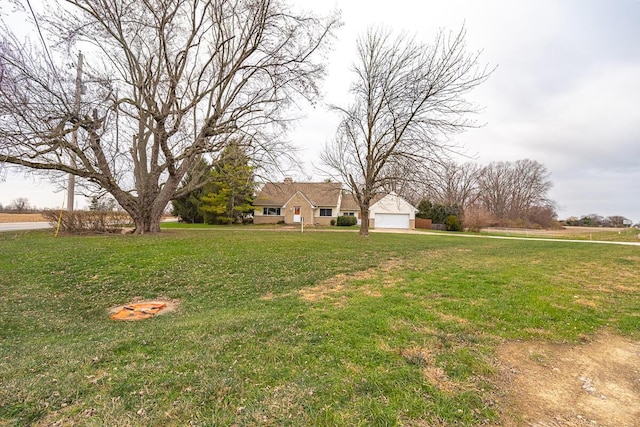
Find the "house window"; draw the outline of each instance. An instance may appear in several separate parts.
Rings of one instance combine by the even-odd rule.
[[[268,207],[264,207],[263,210],[263,215],[268,216],[280,216],[281,214],[281,208]]]
[[[330,208],[322,208],[321,207],[319,216],[324,217],[331,217],[332,215],[332,209]]]
[[[355,213],[353,212],[343,212],[343,216],[355,216]]]

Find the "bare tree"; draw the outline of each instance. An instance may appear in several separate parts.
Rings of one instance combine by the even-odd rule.
[[[435,163],[433,168],[429,171],[424,184],[426,188],[425,195],[431,201],[448,206],[458,206],[461,211],[474,204],[479,197],[478,188],[478,179],[481,168],[477,163],[467,162],[461,164],[454,161],[447,160],[443,162]]]
[[[354,194],[362,213],[360,235],[368,235],[370,201],[384,189],[408,179],[452,148],[446,139],[449,135],[463,130],[474,124],[466,118],[466,113],[474,112],[474,108],[463,98],[469,91],[485,81],[490,73],[478,64],[479,53],[469,54],[465,48],[465,30],[448,36],[441,32],[430,46],[402,35],[394,39],[389,32],[382,30],[370,30],[357,43],[358,56],[354,68],[356,79],[352,86],[353,104],[346,107],[333,107],[342,117],[335,139],[325,146],[320,160],[338,174]]]
[[[84,92],[79,111],[73,105],[74,72],[59,64],[63,60],[51,49],[44,52],[8,33],[0,45],[0,161],[43,171],[69,173],[86,183],[111,194],[133,218],[137,233],[158,232],[161,215],[169,201],[194,189],[178,186],[183,177],[203,156],[216,157],[231,140],[239,141],[255,160],[276,162],[279,155],[291,152],[279,136],[290,119],[288,112],[297,99],[314,99],[318,94],[317,82],[326,74],[321,55],[339,21],[337,17],[321,18],[295,12],[282,0],[94,0],[61,0],[47,8],[47,15],[34,16],[56,48],[70,52],[80,47],[86,54]]]
[[[626,217],[618,215],[613,215],[615,216],[608,216],[606,219],[609,224],[610,227],[624,227],[625,225],[625,220],[629,221]]]
[[[23,197],[19,197],[21,198],[14,199],[9,206],[9,210],[12,210],[18,213],[24,213],[24,212],[29,210],[30,208],[30,204],[27,198]]]
[[[495,218],[502,220],[506,219],[507,215],[510,210],[511,190],[512,179],[511,178],[511,164],[508,162],[492,162],[483,168],[479,177],[480,199],[482,206]]]
[[[547,195],[553,184],[549,179],[550,174],[544,165],[534,160],[525,159],[514,162],[493,162],[481,170],[479,179],[480,195],[479,199],[483,207],[499,221],[527,220],[530,213],[535,216],[548,218],[554,216],[554,203]],[[535,213],[531,211],[535,208]]]

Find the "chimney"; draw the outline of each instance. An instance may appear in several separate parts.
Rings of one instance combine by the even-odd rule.
[[[291,184],[293,183],[293,179],[290,177],[285,177],[284,182],[286,184]]]

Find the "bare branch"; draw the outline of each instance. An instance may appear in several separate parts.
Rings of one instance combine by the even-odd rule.
[[[358,42],[358,59],[354,67],[356,78],[350,90],[355,100],[349,107],[333,107],[342,117],[335,139],[325,147],[321,158],[324,163],[339,174],[348,184],[359,202],[363,217],[361,234],[368,235],[368,212],[370,201],[384,189],[392,188],[420,174],[421,170],[444,157],[456,147],[449,142],[449,136],[476,125],[467,117],[478,110],[464,98],[473,89],[485,81],[492,72],[479,65],[479,53],[467,53],[464,42],[466,32],[463,27],[458,33],[446,35],[442,31],[431,45],[422,44],[404,35],[392,38],[390,33],[380,29],[368,31]]]
[[[37,19],[62,55],[53,57],[56,72],[43,59],[36,43],[25,47],[11,34],[3,37],[0,47],[0,161],[37,169],[68,172],[97,185],[111,193],[136,222],[137,232],[158,231],[158,221],[165,206],[175,195],[181,180],[203,156],[214,158],[233,140],[243,140],[248,147],[247,152],[259,159],[277,162],[280,153],[291,153],[290,149],[279,137],[290,118],[289,108],[299,98],[313,100],[318,96],[317,82],[325,76],[325,66],[320,57],[340,22],[336,16],[324,18],[293,13],[283,0],[97,0],[89,2],[78,0],[58,0],[46,15],[38,15]],[[73,71],[64,66],[64,54],[80,47],[85,52],[87,81],[79,112],[66,100],[73,91]],[[72,143],[70,135],[76,130],[78,134],[78,144]],[[74,155],[79,159],[75,166],[70,160]]]

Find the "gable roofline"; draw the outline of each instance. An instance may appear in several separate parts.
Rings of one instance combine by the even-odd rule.
[[[317,208],[317,207],[302,191],[298,190],[281,206],[286,207],[291,200],[296,197],[297,194],[299,194],[310,204],[313,209]]]
[[[370,208],[372,208],[377,204],[387,198],[391,198],[396,200],[396,203],[401,202],[411,207],[414,212],[415,213],[419,212],[419,208],[418,210],[414,205],[407,201],[404,197],[400,196],[392,190],[391,192],[384,194],[379,195],[375,201],[375,203],[372,198],[372,201],[370,205]]]
[[[299,191],[312,206],[339,206],[340,194],[342,187],[342,183],[312,182],[294,182],[288,178],[284,182],[277,183],[271,182],[266,182],[258,193],[254,201],[254,206],[263,206],[267,205],[276,206],[283,206],[291,201],[289,200]]]

